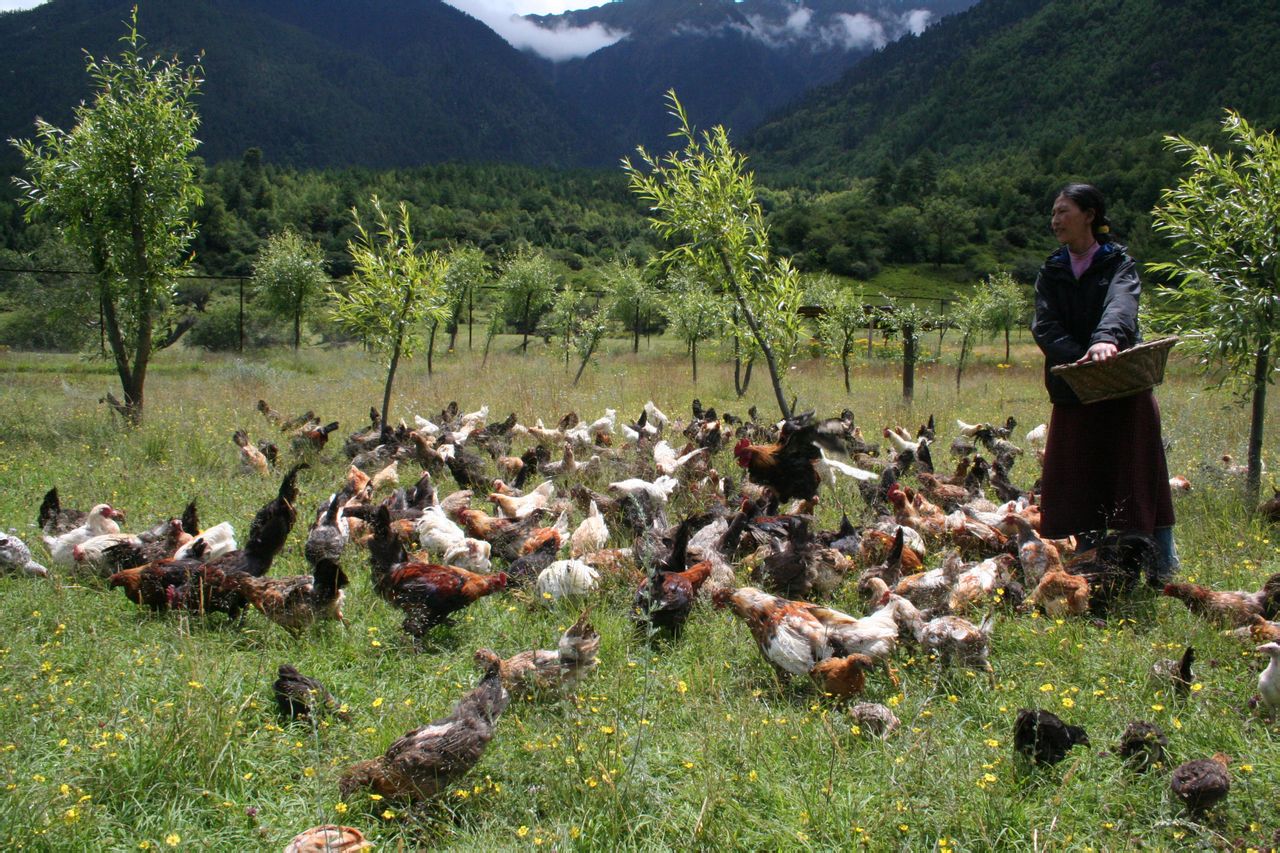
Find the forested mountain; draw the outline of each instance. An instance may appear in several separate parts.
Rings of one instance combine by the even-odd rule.
[[[947,164],[986,163],[1026,155],[1085,174],[1150,149],[1153,136],[1209,127],[1221,118],[1223,107],[1237,108],[1263,127],[1280,121],[1280,4],[1247,0],[1118,0],[1112,4],[1084,0],[985,0],[966,12],[949,17],[917,37],[906,37],[854,67],[838,82],[815,91],[798,106],[760,127],[747,142],[757,166],[775,175],[822,180],[852,175],[871,175],[886,162],[900,162],[928,149]]]
[[[202,121],[200,154],[208,160],[239,158],[249,147],[259,147],[269,161],[310,167],[357,165],[380,168],[453,160],[564,164],[595,159],[594,143],[573,111],[558,100],[536,62],[513,48],[480,22],[437,0],[146,0],[139,8],[139,28],[153,49],[191,62],[202,52],[206,82],[198,103]],[[135,0],[55,0],[29,11],[0,14],[0,138],[32,136],[35,115],[67,127],[74,105],[91,94],[82,49],[95,55],[114,54]],[[3,165],[15,163],[13,149],[4,145]]]
[[[769,115],[814,87],[832,81],[875,50],[906,33],[918,32],[944,16],[969,7],[975,0],[705,0],[616,0],[593,8],[532,18],[545,28],[600,26],[625,37],[583,58],[547,65],[558,94],[597,122],[602,141],[616,157],[631,153],[637,144],[660,150],[666,147],[672,126],[664,93],[673,88],[701,126],[723,124],[740,137]]]

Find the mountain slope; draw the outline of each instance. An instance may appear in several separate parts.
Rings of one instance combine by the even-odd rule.
[[[912,3],[901,0],[699,0],[617,0],[594,8],[531,18],[546,28],[600,25],[627,36],[583,58],[550,66],[557,93],[600,124],[603,141],[615,157],[631,153],[637,144],[661,150],[668,145],[672,122],[667,113],[665,93],[673,87],[699,127],[723,123],[738,137],[811,88],[829,82],[886,42],[972,4],[973,0],[924,0]]]
[[[1071,144],[1104,153],[1107,145],[1154,133],[1177,132],[1219,120],[1223,106],[1235,107],[1265,126],[1280,120],[1280,53],[1273,49],[1280,36],[1280,4],[1233,1],[1120,0],[1109,5],[1087,0],[986,0],[968,11],[948,18],[917,37],[907,37],[855,67],[836,83],[814,92],[795,108],[759,127],[747,142],[756,165],[764,171],[800,177],[869,174],[886,158],[898,162],[928,148],[951,162],[977,162],[1029,148],[1051,156]]]
[[[155,51],[191,61],[203,50],[206,81],[200,100],[202,156],[214,160],[238,157],[247,147],[261,147],[269,160],[302,166],[359,165],[389,167],[450,160],[561,163],[592,159],[593,145],[572,110],[563,109],[535,64],[474,19],[437,0],[153,0],[140,9],[139,28]],[[36,114],[64,127],[71,121],[71,108],[92,93],[83,66],[82,48],[98,56],[115,52],[132,0],[55,0],[34,10],[0,15],[0,75],[6,95],[0,102],[0,136],[30,136]]]

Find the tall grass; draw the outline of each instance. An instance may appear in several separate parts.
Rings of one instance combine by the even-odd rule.
[[[251,612],[238,627],[219,617],[151,616],[94,581],[0,578],[0,837],[8,846],[41,849],[279,849],[295,832],[324,821],[358,825],[382,848],[739,849],[1098,849],[1275,846],[1280,768],[1277,729],[1246,709],[1261,659],[1172,600],[1141,594],[1106,624],[1002,615],[993,638],[996,686],[961,671],[942,676],[930,660],[900,652],[898,688],[877,675],[865,698],[894,705],[903,727],[887,741],[870,738],[806,682],[781,683],[759,657],[744,625],[722,612],[699,607],[680,641],[650,648],[636,637],[625,614],[634,590],[618,580],[605,585],[593,603],[592,619],[603,636],[600,668],[577,696],[512,705],[481,763],[447,795],[415,810],[361,796],[340,803],[335,779],[347,763],[381,753],[395,736],[444,714],[475,680],[471,652],[486,645],[504,655],[552,644],[577,613],[510,593],[481,600],[416,654],[399,629],[400,617],[371,593],[363,553],[347,553],[349,628],[325,627],[296,639]],[[56,484],[69,506],[109,501],[128,511],[130,530],[177,512],[194,496],[206,525],[230,519],[242,540],[253,513],[279,483],[240,475],[230,434],[238,426],[266,436],[267,424],[252,408],[259,396],[289,414],[309,408],[354,430],[380,392],[381,371],[354,352],[314,352],[238,359],[166,352],[149,382],[146,425],[126,433],[98,401],[112,379],[69,358],[0,354],[6,381],[0,393],[0,523],[35,544],[34,515],[44,490]],[[449,402],[551,421],[572,408],[592,418],[610,406],[629,419],[650,398],[670,414],[685,414],[691,397],[740,414],[753,402],[768,414],[771,394],[760,376],[744,401],[733,400],[731,370],[711,365],[695,389],[679,350],[659,339],[635,357],[618,341],[573,389],[557,360],[496,349],[486,370],[467,352],[438,357],[433,378],[419,360],[403,370],[392,416],[431,415]],[[1176,368],[1160,395],[1172,471],[1188,473],[1196,488],[1177,504],[1184,574],[1221,587],[1254,586],[1279,567],[1277,535],[1251,521],[1232,482],[1204,476],[1200,465],[1244,446],[1247,410]],[[789,389],[822,415],[850,407],[869,436],[890,423],[913,428],[933,413],[944,436],[954,418],[996,420],[1012,414],[1028,429],[1048,416],[1035,352],[1023,344],[1008,369],[994,366],[1003,346],[982,351],[957,395],[950,365],[922,365],[913,406],[904,406],[893,360],[860,363],[853,397],[843,396],[836,365],[803,362],[788,374]],[[1204,823],[1187,819],[1167,789],[1167,773],[1132,776],[1106,751],[1130,719],[1153,719],[1168,732],[1175,762],[1222,751],[1232,756],[1233,788],[1226,805]],[[1045,706],[1086,727],[1094,743],[1053,769],[1022,773],[1012,762],[1011,730],[1018,707]],[[321,679],[352,711],[351,723],[283,724],[275,715],[268,686],[283,661]],[[1180,701],[1147,679],[1152,660],[1176,656],[1187,642],[1198,648],[1197,689]],[[302,478],[302,518],[340,482],[346,459],[332,446]],[[843,488],[824,494],[819,517],[826,526],[863,508],[854,490]],[[273,574],[305,572],[297,529]],[[856,610],[856,593],[845,589],[835,605]],[[1025,485],[1035,474],[1025,461],[1013,473]]]

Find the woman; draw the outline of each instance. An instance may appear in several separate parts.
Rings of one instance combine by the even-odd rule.
[[[1178,569],[1172,534],[1174,518],[1157,404],[1150,390],[1119,399],[1083,404],[1062,378],[1053,375],[1048,368],[1063,364],[1106,361],[1141,341],[1136,317],[1141,288],[1135,263],[1122,246],[1112,241],[1102,193],[1088,184],[1071,184],[1063,188],[1054,201],[1051,225],[1062,246],[1043,264],[1035,285],[1034,337],[1046,357],[1045,382],[1053,407],[1049,426],[1042,483],[1042,534],[1055,539],[1075,534],[1086,548],[1097,542],[1107,530],[1136,530],[1153,535],[1162,554],[1153,583],[1163,584]]]

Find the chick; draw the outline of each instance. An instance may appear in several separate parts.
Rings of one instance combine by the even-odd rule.
[[[301,674],[296,668],[289,664],[281,664],[278,669],[278,678],[273,684],[273,693],[281,715],[293,719],[304,719],[313,717],[313,711],[332,710],[342,720],[350,720],[349,712],[338,706],[337,701],[327,689],[317,680]]]
[[[1014,750],[1037,764],[1055,764],[1061,761],[1074,745],[1090,745],[1089,737],[1082,727],[1066,724],[1052,712],[1038,709],[1022,709],[1018,712],[1014,729]]]
[[[1177,696],[1185,697],[1193,681],[1192,666],[1194,659],[1194,648],[1188,646],[1179,660],[1167,659],[1157,660],[1152,667],[1152,678],[1163,687],[1171,683]]]
[[[479,685],[463,697],[449,715],[405,734],[390,745],[383,756],[351,765],[339,778],[339,791],[344,800],[360,788],[367,788],[384,797],[411,800],[430,799],[477,764],[494,733],[496,722],[510,702],[510,693],[502,686],[499,662],[490,662]]]
[[[1188,811],[1195,815],[1201,815],[1226,798],[1230,790],[1231,778],[1227,766],[1230,758],[1221,753],[1217,753],[1211,758],[1188,761],[1176,768],[1171,775],[1170,786],[1173,793],[1181,800]]]
[[[1130,721],[1114,751],[1123,759],[1131,771],[1144,774],[1147,770],[1166,764],[1167,735],[1154,723],[1139,721]]]
[[[849,716],[855,724],[870,734],[884,739],[899,727],[900,722],[892,710],[881,703],[863,703],[854,705],[848,709]]]

